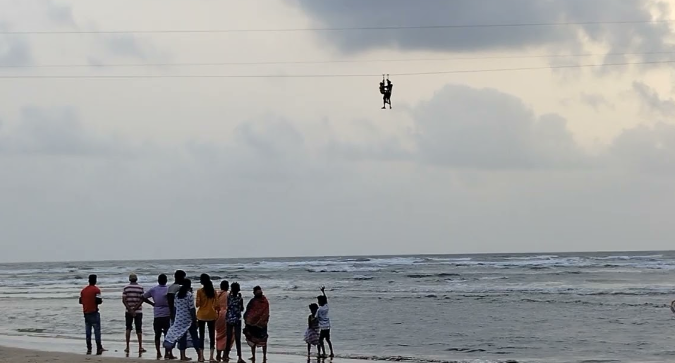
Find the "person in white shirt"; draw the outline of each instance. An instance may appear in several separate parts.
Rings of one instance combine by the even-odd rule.
[[[320,332],[319,337],[319,354],[324,358],[326,358],[326,351],[324,341],[327,342],[330,350],[330,358],[333,358],[334,356],[333,348],[330,336],[330,327],[329,309],[327,297],[325,293],[325,287],[321,288],[322,295],[317,297],[319,308],[316,314],[316,318],[318,319]]]

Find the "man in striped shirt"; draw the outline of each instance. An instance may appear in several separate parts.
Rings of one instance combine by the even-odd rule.
[[[125,352],[129,354],[130,348],[129,348],[131,332],[133,329],[133,325],[135,325],[139,346],[139,352],[144,354],[145,350],[142,345],[142,309],[144,289],[137,283],[138,279],[135,274],[131,274],[129,277],[130,284],[124,287],[122,297],[122,301],[126,309],[125,317],[126,323],[126,347]]]

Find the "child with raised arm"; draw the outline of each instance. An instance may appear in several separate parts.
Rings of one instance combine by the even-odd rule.
[[[328,344],[329,348],[331,352],[329,357],[333,358],[334,356],[333,348],[330,336],[330,328],[329,309],[327,297],[325,293],[325,287],[321,288],[322,295],[317,297],[319,307],[316,313],[316,317],[318,320],[320,332],[319,335],[319,354],[324,358],[326,358],[326,351],[324,343],[324,339]]]

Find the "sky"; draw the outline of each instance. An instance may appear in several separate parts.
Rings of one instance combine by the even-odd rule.
[[[268,257],[308,256],[651,250],[671,249],[675,226],[671,221],[675,200],[675,78],[667,61],[675,60],[675,23],[615,24],[622,21],[673,19],[675,0],[346,0],[336,1],[290,0],[245,1],[127,0],[0,0],[0,32],[46,32],[41,34],[0,34],[0,200],[1,262],[130,259]],[[144,33],[159,30],[299,29],[442,25],[484,25],[565,23],[569,25],[386,30]],[[365,74],[373,77],[287,78],[15,78],[42,76],[154,76],[315,75]],[[395,85],[391,110],[382,110],[378,84],[383,73],[391,74]],[[228,63],[249,64],[170,66],[165,64]],[[559,66],[617,64],[629,65],[569,68]],[[485,72],[505,68],[541,68],[517,71]],[[399,76],[395,74],[428,72],[441,74]],[[131,33],[103,33],[99,31],[136,31]]]

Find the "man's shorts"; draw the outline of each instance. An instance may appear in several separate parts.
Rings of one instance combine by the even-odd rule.
[[[320,332],[319,339],[322,340],[330,340],[330,329],[321,329]]]
[[[125,314],[126,326],[126,330],[129,331],[133,330],[133,326],[131,325],[135,325],[136,330],[137,334],[142,332],[142,313],[139,313],[135,314],[135,316],[127,312]]]
[[[153,322],[153,326],[154,330],[156,336],[161,336],[162,332],[166,337],[166,335],[171,325],[171,318],[169,317],[155,317]]]

